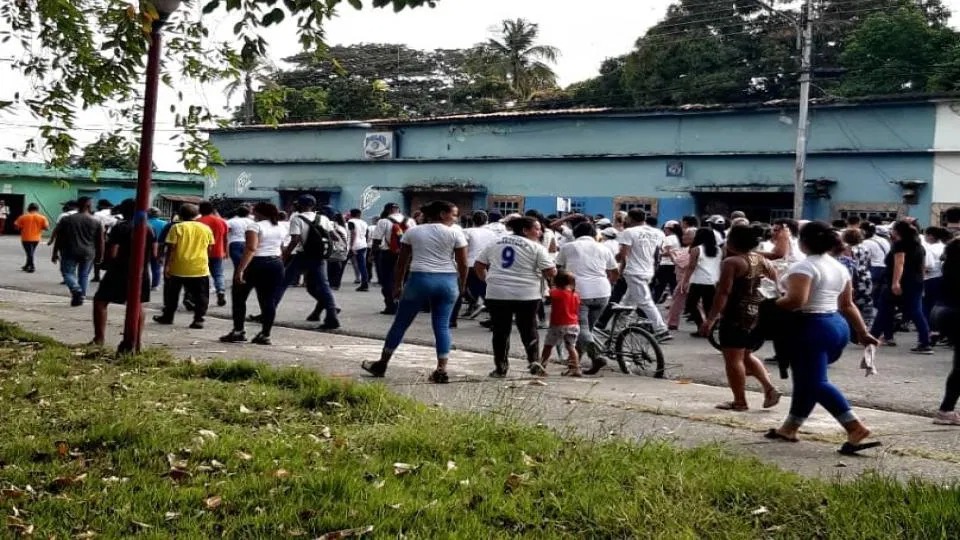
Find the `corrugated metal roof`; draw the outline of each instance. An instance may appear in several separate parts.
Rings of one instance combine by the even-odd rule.
[[[366,129],[402,127],[408,125],[417,125],[445,123],[495,122],[509,120],[573,117],[598,117],[627,118],[667,114],[708,113],[779,109],[799,106],[796,99],[779,99],[765,102],[726,104],[688,104],[677,106],[656,106],[637,108],[581,108],[508,110],[489,113],[475,113],[413,118],[384,118],[361,120],[334,120],[273,125],[258,125],[236,126],[208,130],[212,133],[222,133],[271,130],[301,130],[361,128]],[[853,106],[864,104],[876,105],[914,103],[929,103],[941,100],[960,98],[960,93],[940,94],[911,94],[846,98],[835,97],[812,99],[811,103],[814,108]]]

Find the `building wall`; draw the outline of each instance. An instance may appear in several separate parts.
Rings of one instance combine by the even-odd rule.
[[[960,206],[960,103],[952,102],[946,102],[937,104],[937,114],[932,192],[933,207],[931,213],[931,222],[936,222],[940,220],[940,214],[947,208],[951,206]]]
[[[475,207],[487,207],[500,196],[522,197],[523,207],[550,213],[556,211],[556,197],[570,197],[579,210],[610,215],[627,196],[650,200],[663,220],[698,211],[694,193],[725,192],[792,192],[796,117],[793,109],[696,113],[667,113],[647,116],[552,118],[429,125],[408,124],[397,127],[397,159],[370,163],[360,158],[364,133],[387,128],[215,132],[212,137],[228,165],[220,170],[220,182],[208,192],[238,196],[235,179],[242,175],[251,182],[244,190],[277,198],[278,190],[330,190],[331,204],[344,209],[359,205],[362,191],[372,185],[382,193],[371,213],[385,201],[404,203],[403,188],[434,185],[459,186],[472,191]],[[827,219],[848,203],[889,205],[901,203],[900,180],[919,179],[935,186],[933,153],[939,110],[933,103],[815,108],[812,113],[807,178],[824,178],[835,182],[830,199],[809,199],[805,217]],[[928,218],[935,190],[921,190],[919,203],[908,211],[922,219]],[[682,177],[667,176],[667,163],[681,161],[684,169]]]

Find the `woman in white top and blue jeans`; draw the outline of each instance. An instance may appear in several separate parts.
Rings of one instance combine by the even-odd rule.
[[[829,255],[841,240],[828,224],[816,221],[807,224],[800,231],[800,247],[809,257],[792,265],[781,279],[781,286],[786,292],[776,303],[779,308],[796,313],[794,331],[791,335],[789,346],[793,379],[793,392],[789,414],[779,429],[771,429],[765,436],[771,439],[796,442],[798,431],[818,403],[822,406],[847,430],[848,440],[839,450],[844,454],[853,454],[861,450],[878,446],[879,442],[863,443],[872,433],[855,415],[845,397],[827,378],[828,365],[839,359],[850,340],[851,325],[861,345],[878,345],[878,340],[870,335],[854,302],[850,275],[844,266]]]
[[[282,246],[287,231],[279,225],[279,211],[274,204],[260,202],[253,209],[255,221],[249,224],[245,232],[245,250],[235,270],[232,291],[232,305],[233,331],[219,339],[223,342],[246,342],[244,327],[246,316],[246,303],[251,291],[255,290],[261,311],[262,330],[251,342],[263,345],[271,345],[270,335],[276,314],[276,306],[274,299],[283,285],[284,277],[284,266],[281,258]]]
[[[375,377],[383,377],[394,351],[399,347],[406,331],[415,319],[426,301],[429,305],[436,345],[437,367],[428,380],[434,383],[449,383],[446,367],[453,342],[449,326],[452,310],[464,287],[467,271],[467,241],[461,229],[450,227],[458,221],[458,208],[452,203],[444,201],[434,201],[421,208],[425,222],[407,230],[401,238],[401,247],[394,276],[394,298],[399,300],[398,310],[387,336],[379,361],[362,363],[362,368]],[[409,277],[405,280],[406,269],[409,264]]]
[[[679,285],[681,294],[686,291],[686,309],[698,331],[691,333],[695,337],[702,337],[699,330],[704,320],[706,314],[710,313],[716,291],[716,285],[719,280],[722,256],[714,230],[708,227],[704,227],[697,230],[690,252],[690,261],[683,282]],[[703,308],[702,313],[699,306],[702,301]]]

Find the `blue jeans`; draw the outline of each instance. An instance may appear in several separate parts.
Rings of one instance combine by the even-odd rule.
[[[60,264],[61,273],[64,281],[71,293],[79,293],[86,297],[89,276],[93,267],[93,263],[92,259],[80,258],[75,258],[68,256],[62,256]]]
[[[235,269],[238,265],[243,255],[245,248],[245,242],[230,242],[228,248],[228,253],[234,267]]]
[[[578,344],[588,354],[591,359],[595,359],[600,355],[600,351],[592,333],[592,329],[600,318],[609,302],[609,297],[581,299],[578,316],[579,318],[580,332],[578,336]]]
[[[850,340],[850,329],[844,318],[838,313],[827,314],[798,314],[796,320],[798,325],[790,348],[795,352],[791,356],[791,369],[793,373],[793,394],[787,423],[799,426],[807,419],[817,404],[821,405],[842,424],[856,419],[846,398],[828,379],[827,372],[828,365],[839,359]]]
[[[437,357],[442,360],[448,358],[452,345],[452,339],[449,327],[450,318],[455,303],[459,295],[458,277],[457,273],[438,273],[412,272],[406,282],[394,321],[387,335],[384,347],[389,351],[396,350],[401,343],[404,335],[421,310],[425,301],[429,303],[433,329],[435,337]]]
[[[904,317],[912,321],[917,329],[919,346],[925,347],[930,345],[930,332],[929,325],[923,311],[923,290],[921,284],[907,284],[902,287],[902,294],[898,297],[893,294],[889,287],[885,286],[880,296],[880,302],[877,306],[877,315],[870,333],[877,338],[882,337],[887,340],[892,339],[894,334],[895,312],[895,306],[900,305]]]
[[[305,278],[305,282],[308,294],[315,299],[325,311],[325,324],[334,325],[339,324],[335,299],[327,275],[327,260],[307,258],[301,253],[293,255],[285,269],[283,285],[279,288],[275,300],[275,307],[279,305],[287,289],[297,283],[302,274]]]
[[[939,302],[942,294],[943,282],[943,276],[924,280],[923,302],[922,300],[924,318],[928,323],[932,323],[931,316],[934,306]]]
[[[155,257],[151,256],[149,261],[151,270],[151,288],[155,288],[159,287],[161,281],[162,273],[162,268],[161,261],[159,256]]]
[[[354,257],[355,269],[361,282],[361,286],[366,287],[369,285],[369,278],[367,264],[367,249],[356,250]]]
[[[218,258],[210,257],[208,264],[211,276],[213,280],[215,289],[217,293],[221,293],[225,292],[224,269],[224,258]]]

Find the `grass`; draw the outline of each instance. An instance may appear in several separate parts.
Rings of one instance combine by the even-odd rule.
[[[94,352],[64,346],[0,322],[0,509],[6,515],[0,537],[30,534],[38,538],[142,537],[147,538],[317,538],[331,532],[372,527],[371,537],[440,538],[709,538],[951,538],[960,532],[960,496],[952,489],[916,483],[905,485],[874,476],[841,485],[806,479],[709,447],[684,452],[663,444],[638,445],[562,438],[549,430],[434,409],[393,395],[382,387],[331,380],[300,369],[277,370],[245,362],[198,365],[178,363],[158,351],[114,364]]]

